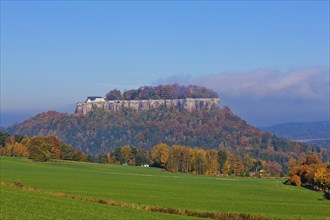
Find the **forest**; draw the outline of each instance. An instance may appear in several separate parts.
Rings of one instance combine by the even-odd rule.
[[[162,143],[169,145],[179,145],[196,148],[224,150],[242,158],[250,157],[258,160],[271,161],[275,161],[281,165],[284,173],[288,172],[287,164],[290,159],[296,160],[308,154],[318,154],[322,161],[328,161],[330,157],[330,150],[311,146],[302,143],[289,141],[285,139],[274,136],[253,127],[232,113],[228,106],[222,109],[212,110],[180,111],[176,109],[168,109],[162,108],[138,112],[130,109],[126,109],[116,112],[108,112],[100,109],[96,109],[86,115],[68,114],[59,113],[53,111],[42,113],[22,123],[12,126],[7,129],[10,134],[18,134],[30,136],[54,136],[59,138],[65,142],[72,145],[75,149],[79,149],[87,154],[104,154],[122,146],[130,146],[148,151],[156,145]]]
[[[119,90],[116,89],[109,91],[105,96],[107,100],[132,100],[155,99],[174,99],[197,98],[218,98],[218,94],[214,91],[200,86],[193,85],[185,86],[181,86],[177,84],[171,85],[161,85],[153,87],[151,86],[145,86],[138,89],[133,89],[125,91],[122,95]]]

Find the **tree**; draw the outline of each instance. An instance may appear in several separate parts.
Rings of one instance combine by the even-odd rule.
[[[226,158],[227,158],[224,164],[223,169],[223,174],[226,175],[231,175],[233,173],[234,161],[234,157],[232,153],[226,153]]]
[[[27,147],[29,151],[29,158],[35,161],[40,161],[42,162],[50,160],[52,156],[51,152],[52,146],[52,145],[47,137],[37,136],[36,137],[32,137],[28,143],[27,142]]]
[[[81,161],[86,162],[87,160],[87,156],[83,153],[84,152],[80,149],[76,150],[73,150],[73,160],[77,161]]]
[[[206,175],[214,176],[218,175],[218,151],[214,150],[207,150],[206,153],[206,157],[208,164],[207,163],[207,168]]]
[[[204,149],[193,148],[193,173],[196,174],[200,175],[204,175],[207,169],[207,164],[206,153]]]
[[[193,155],[193,151],[192,149],[187,147],[183,147],[182,150],[182,167],[181,172],[187,173],[191,172],[192,168],[192,161]]]
[[[125,91],[123,94],[123,98],[126,100],[134,100],[138,99],[139,94],[138,91],[138,90],[133,89],[131,90]]]
[[[121,100],[122,98],[122,96],[120,91],[116,89],[112,90],[106,94],[106,99],[109,100]]]
[[[149,162],[147,152],[141,149],[138,149],[135,157],[135,165],[139,165],[138,166],[145,164],[148,164]]]
[[[121,148],[119,147],[120,148],[116,148],[113,153],[114,158],[115,158],[114,160],[119,162],[120,164],[124,164],[125,162],[125,161],[123,157],[121,152]]]
[[[328,197],[329,190],[330,170],[328,165],[327,167],[327,164],[321,162],[317,155],[313,154],[315,155],[307,155],[301,163],[296,166],[293,167],[290,171],[290,179],[292,184],[298,186],[302,185],[305,186],[312,187],[316,190],[323,190],[324,194]]]
[[[160,85],[155,87],[145,86],[138,89],[134,89],[128,90],[123,93],[122,97],[127,100],[144,99],[173,99],[196,98],[218,98],[218,94],[212,90],[202,87],[194,85],[184,86],[180,86],[177,84],[173,84],[171,85]],[[106,94],[106,98],[109,100],[113,100],[118,98],[118,90],[113,90]]]
[[[325,193],[326,189],[327,178],[326,175],[326,168],[324,167],[319,167],[314,174],[314,181],[318,188],[323,190]]]
[[[224,166],[227,159],[227,156],[225,151],[221,150],[219,150],[218,153],[218,162],[219,170],[222,174],[224,171]]]
[[[60,155],[62,155],[61,159],[66,160],[72,160],[73,158],[73,149],[71,145],[65,144],[63,143],[61,146],[61,150],[62,154]]]
[[[290,157],[288,161],[287,166],[289,170],[293,169],[293,166],[294,168],[297,164],[297,160],[292,157]]]
[[[50,137],[47,137],[52,146],[51,150],[52,158],[53,159],[60,159],[62,158],[62,154],[61,149],[63,143],[57,138],[53,136],[48,136]]]
[[[306,156],[304,162],[302,163],[308,165],[315,164],[320,164],[321,162],[321,161],[317,155],[315,154],[310,155]]]
[[[111,158],[111,154],[112,153],[108,152],[107,153],[102,155],[101,157],[101,161],[100,162],[104,164],[110,164],[112,162]],[[88,161],[90,161],[89,156],[88,154]]]
[[[5,147],[7,137],[9,137],[9,136],[8,132],[4,132],[0,131],[0,141],[1,147]]]
[[[182,147],[178,145],[173,145],[170,149],[169,157],[166,164],[166,169],[169,171],[174,172],[178,172],[182,170],[182,157]]]
[[[14,145],[15,154],[18,156],[23,157],[27,157],[29,154],[28,149],[21,143],[17,143],[17,141]]]
[[[234,160],[234,165],[233,167],[234,175],[242,176],[244,172],[244,164],[241,158],[240,157],[236,157]]]
[[[273,176],[279,176],[279,175],[282,170],[282,166],[277,162],[275,161],[271,161],[273,162],[268,162],[266,166],[266,170]]]
[[[128,165],[135,165],[135,158],[133,157],[132,148],[129,146],[125,146],[121,147],[120,151],[123,159]]]
[[[245,175],[248,176],[249,176],[249,172],[252,171],[256,170],[254,169],[254,165],[256,161],[255,159],[249,156],[245,157],[244,159]]]
[[[293,185],[297,186],[301,186],[301,184],[300,177],[297,175],[292,175],[294,176],[290,177],[290,180]]]
[[[330,189],[330,172],[327,172],[325,176],[325,192],[329,199]]]
[[[167,144],[161,143],[159,144],[157,144],[151,151],[151,164],[152,162],[153,166],[160,167],[165,167],[166,164],[168,160],[170,151],[169,152],[169,147]]]

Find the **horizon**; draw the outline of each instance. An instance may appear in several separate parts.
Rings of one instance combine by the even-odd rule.
[[[45,111],[54,110],[61,112],[73,113],[77,102],[82,101],[88,96],[94,95],[103,96],[112,89],[126,90],[146,86],[177,83],[181,85],[195,84],[212,89],[219,94],[221,107],[228,106],[237,115],[250,124],[259,127],[290,122],[309,122],[330,120],[329,43],[329,1],[279,2],[27,2],[1,1],[1,126],[7,126]]]

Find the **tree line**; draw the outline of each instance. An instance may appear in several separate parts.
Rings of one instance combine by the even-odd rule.
[[[248,156],[244,158],[239,156],[235,156],[231,153],[223,150],[197,148],[197,147],[192,148],[180,145],[173,145],[171,146],[161,143],[156,145],[149,151],[129,146],[125,146],[117,148],[113,151],[94,156],[90,154],[87,157],[90,162],[94,162],[110,164],[119,164],[135,166],[139,166],[147,164],[153,167],[163,168],[169,172],[180,173],[189,173],[199,175],[204,175],[215,176],[219,175],[248,176],[256,176],[260,177],[265,176],[283,176],[282,166],[275,161],[270,161],[258,160]]]
[[[220,175],[247,176],[284,176],[281,164],[275,161],[271,161],[256,159],[249,156],[242,157],[238,155],[234,155],[230,152],[219,149],[205,149],[196,147],[192,148],[181,145],[174,145],[170,146],[164,143],[160,143],[156,145],[149,151],[129,146],[120,147],[102,154],[98,154],[94,155],[90,153],[85,154],[82,150],[74,150],[71,145],[64,143],[54,136],[38,136],[30,137],[19,135],[9,135],[8,133],[0,131],[0,141],[1,145],[0,152],[0,156],[26,157],[35,161],[45,162],[53,159],[58,160],[64,160],[85,161],[109,164],[121,164],[135,166],[139,166],[147,164],[154,167],[163,168],[169,172],[182,173],[189,173],[199,175],[203,175],[216,176]],[[287,166],[289,167],[290,183],[297,186],[304,186],[318,190],[323,190],[325,194],[329,195],[330,183],[330,163],[323,163],[315,153],[301,158],[299,160],[289,159]]]
[[[87,161],[86,155],[80,150],[73,149],[71,145],[64,143],[57,138],[53,136],[46,137],[44,136],[38,136],[30,137],[19,135],[9,135],[8,133],[0,131],[0,139],[1,145],[0,152],[0,156],[25,157],[37,161],[43,162],[48,161],[52,159],[63,160]]]
[[[26,157],[35,161],[45,162],[51,160],[65,160],[84,161],[111,164],[122,164],[134,166],[140,166],[146,164],[155,167],[163,168],[169,172],[184,173],[190,173],[200,175],[212,175],[210,176],[223,175],[248,176],[252,173],[255,175],[266,175],[279,176],[282,171],[280,164],[274,161],[269,161],[257,160],[250,157],[243,158],[221,150],[197,148],[192,148],[180,145],[174,145],[170,147],[169,145],[162,143],[156,145],[149,151],[129,146],[120,147],[106,153],[94,155],[90,153],[86,154],[80,150],[73,149],[71,145],[64,143],[54,136],[38,136],[30,137],[19,135],[10,135],[5,132],[0,132],[1,147],[0,152],[0,156]],[[264,169],[266,173],[260,173]]]
[[[197,98],[218,98],[218,94],[212,90],[208,89],[204,87],[193,85],[185,86],[181,86],[177,84],[173,84],[171,85],[161,85],[153,87],[151,86],[145,86],[138,89],[133,89],[125,91],[123,94],[119,90],[115,89],[108,92],[105,96],[107,100],[132,100],[155,99],[174,99]]]

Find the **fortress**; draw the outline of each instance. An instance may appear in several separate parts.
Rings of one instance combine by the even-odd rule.
[[[147,110],[158,108],[162,106],[166,108],[175,108],[179,110],[185,110],[190,111],[202,109],[208,109],[208,110],[220,108],[220,98],[196,98],[174,99],[165,99],[133,100],[107,100],[102,97],[88,97],[85,102],[80,102],[76,104],[76,109],[75,113],[86,114],[96,108],[98,108],[110,111],[116,111],[120,110],[124,108],[128,108],[133,109],[138,111]]]

